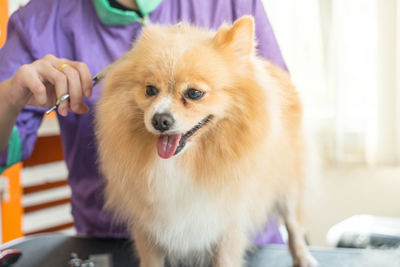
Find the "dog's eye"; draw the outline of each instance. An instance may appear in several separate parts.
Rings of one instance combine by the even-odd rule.
[[[156,87],[148,85],[146,88],[146,94],[151,97],[152,96],[153,96],[158,94],[158,89]]]
[[[204,94],[205,93],[195,89],[188,89],[185,93],[185,97],[191,100],[198,100],[203,97]]]

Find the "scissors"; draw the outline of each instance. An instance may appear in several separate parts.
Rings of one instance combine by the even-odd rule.
[[[104,73],[109,69],[110,65],[107,66],[92,78],[93,86],[97,85],[104,77]],[[68,93],[65,94],[59,97],[56,103],[53,107],[46,111],[46,115],[47,115],[52,111],[58,108],[59,105],[64,101],[70,97],[70,94]]]

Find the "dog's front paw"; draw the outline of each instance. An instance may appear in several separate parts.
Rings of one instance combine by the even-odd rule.
[[[301,257],[297,257],[295,258],[293,263],[293,267],[316,267],[318,266],[318,262],[317,261],[312,255],[308,253],[308,254],[305,255]]]

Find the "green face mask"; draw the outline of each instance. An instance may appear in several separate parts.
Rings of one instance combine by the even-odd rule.
[[[111,7],[108,0],[92,0],[99,18],[103,24],[110,26],[122,26],[130,24],[137,21],[141,21],[142,19],[136,12],[132,11],[124,11]],[[137,4],[142,15],[145,17],[157,8],[162,1],[163,0],[136,0]]]

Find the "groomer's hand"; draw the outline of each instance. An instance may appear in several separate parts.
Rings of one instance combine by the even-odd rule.
[[[68,92],[70,95],[68,107],[68,101],[64,101],[59,105],[58,110],[59,114],[66,116],[68,111],[80,114],[86,113],[89,109],[87,105],[82,102],[83,96],[89,98],[92,93],[92,79],[88,68],[85,63],[67,60],[58,58],[52,55],[46,55],[41,59],[29,64],[21,66],[9,81],[9,90],[7,93],[9,100],[12,104],[22,110],[23,106],[30,105],[40,107],[53,107],[59,97]]]

